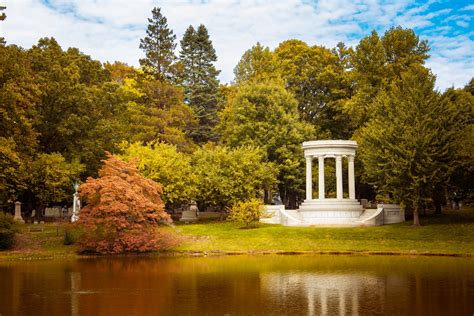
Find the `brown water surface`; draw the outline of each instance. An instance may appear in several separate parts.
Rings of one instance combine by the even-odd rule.
[[[173,258],[132,257],[114,258],[93,258],[68,261],[49,261],[0,263],[0,315],[273,315],[474,315],[474,258],[363,256],[232,256],[227,257]]]

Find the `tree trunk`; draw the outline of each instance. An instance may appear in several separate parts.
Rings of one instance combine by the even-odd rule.
[[[435,210],[435,214],[442,214],[442,205],[441,201],[435,200],[434,199]]]
[[[417,205],[415,205],[413,212],[413,221],[414,219],[413,225],[416,226],[420,226],[419,215],[419,206]]]
[[[288,208],[292,210],[296,209],[297,205],[296,204],[296,193],[294,192],[288,192]]]
[[[268,204],[267,205],[272,203],[272,191],[270,190],[265,189],[264,192],[264,204]]]

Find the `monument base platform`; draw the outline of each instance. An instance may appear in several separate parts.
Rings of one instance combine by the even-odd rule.
[[[285,210],[284,206],[267,206],[268,217],[261,219],[262,222],[276,224],[281,224],[285,226],[320,226],[341,227],[374,226],[403,222],[404,220],[404,212],[397,204],[389,204],[385,205],[381,204],[377,205],[377,209],[364,209],[360,203],[356,200],[348,200],[327,199],[323,200],[310,200],[303,203],[298,210]]]

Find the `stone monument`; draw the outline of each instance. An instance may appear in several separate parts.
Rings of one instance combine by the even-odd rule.
[[[188,223],[189,222],[197,222],[198,220],[197,214],[199,210],[198,211],[197,203],[194,201],[192,201],[189,206],[189,209],[182,212],[182,217],[181,215],[180,221]]]
[[[288,226],[371,226],[404,222],[404,213],[398,205],[378,205],[376,209],[364,209],[356,198],[355,189],[355,181],[354,162],[357,142],[349,140],[319,140],[303,142],[303,148],[306,161],[306,198],[297,210],[286,210],[284,206],[276,207],[270,205],[266,207],[269,217],[260,219],[264,223],[278,223]],[[335,159],[336,171],[336,198],[326,198],[324,165],[326,159]],[[318,199],[313,198],[313,186],[312,163],[316,158],[318,162]],[[347,197],[344,197],[343,178],[343,163],[347,159],[347,178],[348,188]]]
[[[81,204],[78,191],[79,185],[80,184],[76,183],[74,185],[75,192],[73,195],[73,209],[72,213],[71,220],[72,223],[76,222],[79,218],[79,211],[80,213]]]
[[[21,202],[17,201],[16,203],[15,201],[15,211],[14,220],[19,222],[21,223],[25,223],[24,219],[22,218],[21,211]]]
[[[312,224],[351,224],[355,220],[359,218],[363,211],[363,206],[355,199],[355,191],[354,160],[357,142],[349,140],[324,140],[320,141],[309,141],[303,143],[303,148],[306,160],[306,198],[300,207],[300,212],[305,221]],[[325,189],[325,182],[324,165],[326,159],[335,159],[336,171],[336,198],[326,198]],[[312,163],[315,158],[318,162],[318,198],[313,200],[312,191]],[[347,159],[348,169],[348,198],[344,198],[343,191],[343,171],[342,164],[345,157]]]

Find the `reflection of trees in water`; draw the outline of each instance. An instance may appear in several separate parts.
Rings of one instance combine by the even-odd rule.
[[[151,257],[129,258],[95,258],[82,260],[17,263],[0,266],[0,314],[94,315],[99,314],[121,315],[126,314],[229,314],[233,315],[264,314],[315,314],[357,314],[361,315],[380,314],[470,314],[474,308],[474,302],[471,297],[474,292],[474,270],[473,259],[443,258],[311,256],[296,257],[286,256],[239,256],[220,258],[156,258]]]

